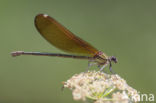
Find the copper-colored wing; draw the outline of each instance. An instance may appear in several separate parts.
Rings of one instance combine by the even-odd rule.
[[[84,55],[93,56],[98,52],[97,49],[92,46],[83,40],[76,36],[55,20],[49,16],[44,14],[40,14],[36,16],[35,21],[35,25],[37,29],[43,37],[53,45],[58,48],[66,52],[71,53]]]

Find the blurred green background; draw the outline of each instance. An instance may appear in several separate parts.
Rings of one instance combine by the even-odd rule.
[[[1,0],[0,3],[0,45],[1,49],[0,58],[0,103],[71,103],[82,103],[73,101],[71,91],[66,89],[61,92],[62,81],[65,81],[73,75],[85,71],[87,65],[87,61],[83,60],[68,59],[66,58],[27,56],[20,56],[16,58],[11,57],[10,52],[18,50],[31,51],[51,52],[56,53],[63,53],[63,52],[52,46],[43,38],[40,35],[37,31],[34,25],[34,17],[39,13],[45,13],[53,17],[75,34],[87,41],[100,50],[111,56],[113,55],[117,57],[119,62],[113,65],[113,69],[122,77],[127,80],[128,84],[142,93],[152,94],[156,94],[156,66],[155,68],[156,55],[156,1],[152,0],[133,0],[135,1],[105,0]]]

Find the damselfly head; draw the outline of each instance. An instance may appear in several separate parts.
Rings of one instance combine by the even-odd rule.
[[[114,62],[115,63],[119,62],[118,61],[116,57],[115,56],[111,56],[110,58],[109,56],[109,60]]]

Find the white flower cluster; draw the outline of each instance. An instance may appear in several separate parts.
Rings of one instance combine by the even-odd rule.
[[[100,72],[93,71],[89,71],[84,73],[76,74],[70,78],[70,79],[65,82],[64,83],[64,87],[67,88],[71,89],[72,91],[73,96],[74,100],[84,100],[82,101],[93,100],[94,102],[95,103],[134,103],[139,101],[140,100],[138,92],[127,84],[125,80],[123,79],[118,75],[117,74],[113,75],[108,74]]]

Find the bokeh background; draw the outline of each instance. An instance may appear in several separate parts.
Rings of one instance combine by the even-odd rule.
[[[127,1],[113,0],[1,0],[0,3],[0,70],[0,103],[82,103],[73,101],[71,91],[66,89],[61,92],[62,81],[65,81],[73,75],[85,71],[87,64],[87,60],[79,60],[63,58],[49,57],[26,56],[22,56],[14,58],[9,53],[16,50],[33,51],[49,52],[58,53],[63,53],[63,52],[54,47],[43,38],[40,35],[37,31],[34,25],[34,17],[40,13],[45,13],[53,17],[75,34],[87,41],[100,50],[104,52],[108,55],[113,55],[117,57],[119,62],[113,65],[113,70],[119,74],[122,77],[127,80],[128,84],[142,93],[151,94],[155,94],[156,92],[156,54],[156,1],[152,0],[132,0]],[[96,67],[91,68],[96,70]]]

